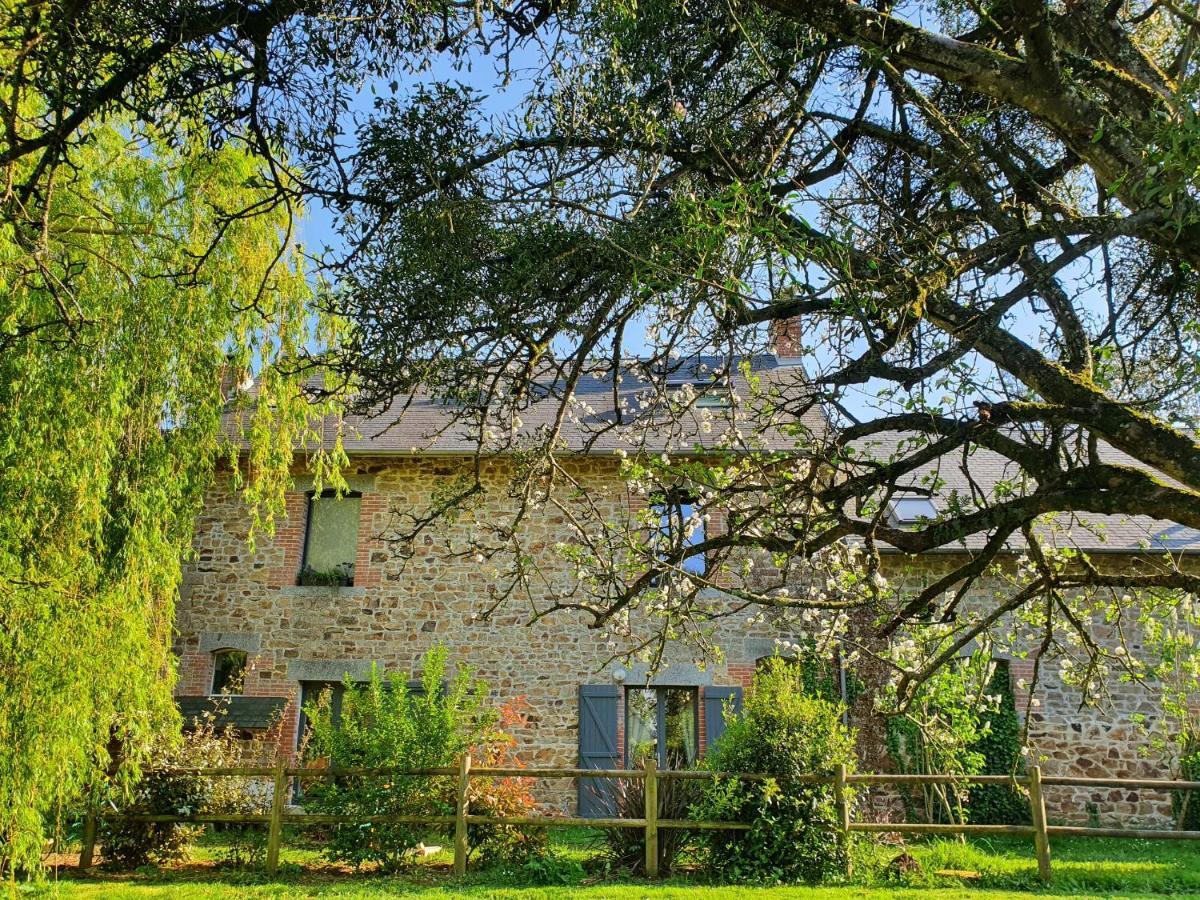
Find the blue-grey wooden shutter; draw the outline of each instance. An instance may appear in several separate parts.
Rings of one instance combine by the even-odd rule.
[[[586,769],[615,769],[619,767],[618,735],[618,689],[616,685],[580,685],[579,690],[579,766]],[[579,815],[586,817],[612,817],[616,815],[615,786],[612,779],[578,778],[578,799]]]
[[[743,691],[742,687],[726,687],[706,686],[704,690],[704,704],[706,748],[711,748],[725,731],[725,713],[727,702],[734,715],[742,710]]]

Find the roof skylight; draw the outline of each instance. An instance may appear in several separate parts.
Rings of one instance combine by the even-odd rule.
[[[916,496],[900,496],[893,499],[888,506],[891,519],[897,524],[916,524],[926,520],[932,520],[937,518],[937,510],[932,500],[928,497]]]

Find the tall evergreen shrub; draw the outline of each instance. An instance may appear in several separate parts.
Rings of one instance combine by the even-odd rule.
[[[721,739],[708,750],[704,766],[714,771],[764,773],[776,776],[768,782],[723,779],[710,782],[693,809],[696,817],[749,823],[749,831],[705,831],[701,835],[706,866],[715,876],[728,880],[765,882],[820,881],[845,872],[849,844],[841,837],[832,786],[803,783],[799,777],[811,774],[832,774],[839,763],[854,767],[855,733],[842,723],[840,705],[806,693],[804,667],[774,658],[759,671],[741,714],[731,718]]]

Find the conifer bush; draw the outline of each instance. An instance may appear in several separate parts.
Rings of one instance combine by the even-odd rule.
[[[803,668],[782,659],[771,659],[758,674],[741,714],[730,718],[722,738],[708,750],[704,766],[713,771],[765,773],[776,777],[768,782],[721,779],[708,783],[692,811],[696,818],[749,823],[749,831],[706,831],[699,834],[706,868],[722,880],[765,882],[822,881],[845,872],[849,847],[840,832],[832,785],[804,784],[799,775],[832,775],[838,764],[855,765],[854,732],[843,723],[841,705],[805,693]]]

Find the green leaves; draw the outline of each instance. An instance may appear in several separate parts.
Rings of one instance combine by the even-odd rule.
[[[411,692],[405,680],[395,675],[385,676],[373,667],[369,681],[361,685],[346,678],[336,707],[332,691],[304,709],[312,728],[306,748],[306,758],[339,767],[395,767],[397,774],[385,778],[373,777],[317,780],[304,786],[304,804],[312,811],[364,817],[385,813],[413,815],[443,815],[452,804],[452,779],[404,776],[399,771],[449,766],[472,747],[496,742],[498,715],[488,706],[486,685],[462,665],[447,679],[445,646],[435,647],[424,657],[420,692]],[[357,865],[373,861],[389,871],[406,865],[423,829],[404,824],[333,825],[327,848],[328,858]]]
[[[294,447],[312,435],[314,418],[329,408],[307,404],[299,364],[312,348],[337,340],[341,325],[316,312],[282,206],[247,218],[236,214],[268,198],[259,163],[236,147],[169,146],[154,132],[116,121],[90,133],[73,176],[62,175],[49,208],[48,228],[34,239],[9,227],[0,229],[0,266],[7,274],[0,299],[0,866],[37,869],[44,824],[53,810],[78,803],[115,768],[118,788],[149,758],[155,734],[176,732],[170,643],[181,561],[190,554],[193,522],[220,462],[242,472],[249,528],[269,529],[281,507]],[[326,471],[336,455],[317,453],[317,469]],[[233,390],[254,372],[253,395]]]
[[[822,880],[844,874],[847,848],[838,835],[832,786],[796,783],[796,776],[831,773],[839,762],[853,769],[855,762],[855,736],[841,721],[841,706],[806,691],[807,677],[803,667],[779,658],[770,658],[756,676],[742,713],[729,721],[720,741],[708,750],[704,765],[712,771],[763,773],[778,776],[766,782],[723,780],[708,781],[696,806],[695,817],[750,822],[750,832],[702,832],[707,866],[717,875],[732,880],[762,882]]]

